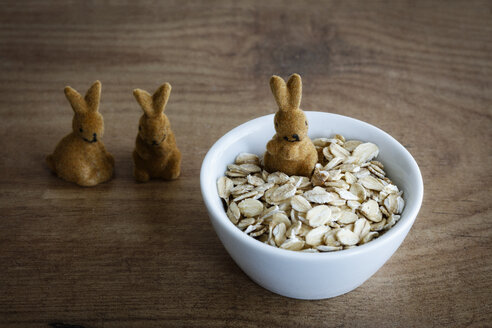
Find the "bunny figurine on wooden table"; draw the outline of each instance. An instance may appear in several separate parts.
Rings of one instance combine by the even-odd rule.
[[[271,89],[279,108],[274,118],[276,134],[267,144],[267,149],[264,155],[264,164],[267,171],[271,172],[280,171],[290,175],[298,175],[310,177],[318,159],[318,155],[314,145],[307,135],[308,129],[308,123],[304,112],[299,108],[301,99],[302,89],[302,84],[301,77],[297,74],[293,74],[289,79],[287,83],[281,78],[277,76],[272,76],[270,83]]]
[[[53,154],[46,156],[47,163],[51,170],[64,180],[75,183],[81,186],[93,186],[111,179],[113,175],[114,161],[113,157],[105,148],[101,140],[104,130],[103,117],[98,111],[101,93],[101,83],[97,80],[89,89],[84,98],[75,90],[69,86],[65,87],[64,92],[74,111],[74,115],[72,123],[73,132],[64,137],[57,145]]]
[[[171,87],[170,83],[165,83],[157,89],[153,95],[141,89],[135,89],[133,93],[137,101],[142,108],[144,113],[139,120],[139,131],[136,140],[136,145],[133,154],[135,179],[140,182],[145,182],[152,178],[157,178],[169,180],[177,178],[180,174],[181,154],[177,147],[174,134],[171,128],[170,122],[164,111],[170,95]]]

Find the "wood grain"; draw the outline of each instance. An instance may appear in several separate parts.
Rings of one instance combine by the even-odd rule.
[[[319,327],[323,326],[392,327],[492,327],[492,220],[491,211],[492,173],[492,3],[488,1],[328,1],[289,2],[269,1],[242,2],[216,1],[29,2],[9,1],[1,4],[0,30],[0,327],[56,327],[55,322],[88,327]],[[424,176],[425,198],[418,219],[401,247],[385,266],[358,289],[337,298],[319,301],[299,301],[277,296],[254,284],[232,261],[211,228],[199,191],[199,168],[206,151],[223,133],[248,120],[276,110],[267,82],[272,73],[287,77],[292,71],[302,75],[304,84],[303,108],[337,113],[360,119],[380,127],[405,145],[417,160]],[[106,121],[105,145],[116,159],[116,178],[109,183],[87,189],[61,181],[49,173],[43,159],[71,128],[72,113],[62,91],[66,84],[85,91],[96,78],[103,82],[101,109]],[[182,176],[178,181],[137,184],[133,181],[131,156],[140,110],[130,91],[137,87],[152,91],[165,80],[174,86],[167,110],[183,155]]]

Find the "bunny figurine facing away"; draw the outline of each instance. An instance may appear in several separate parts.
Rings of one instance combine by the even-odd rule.
[[[72,123],[73,132],[64,137],[57,145],[53,154],[47,156],[46,160],[51,170],[64,180],[75,183],[81,186],[93,186],[111,179],[113,175],[114,160],[111,154],[107,152],[101,140],[104,130],[103,116],[98,112],[101,92],[101,83],[97,80],[89,89],[84,98],[75,90],[69,86],[65,87],[64,92],[74,111],[74,115]]]
[[[180,174],[181,154],[177,147],[174,134],[171,128],[170,122],[164,111],[170,95],[171,87],[170,83],[165,83],[157,89],[153,95],[141,89],[135,89],[133,93],[137,101],[142,108],[144,113],[139,120],[139,131],[136,140],[136,145],[133,154],[135,179],[140,182],[145,182],[152,178],[159,178],[169,180],[177,178]]]
[[[314,145],[307,135],[308,127],[308,123],[304,112],[299,108],[302,94],[302,84],[301,77],[297,74],[293,74],[289,79],[287,83],[281,78],[277,76],[272,76],[270,83],[271,89],[279,108],[274,118],[276,134],[267,144],[267,149],[264,155],[264,163],[267,171],[271,172],[280,171],[290,175],[298,175],[310,177],[318,159],[318,155]]]

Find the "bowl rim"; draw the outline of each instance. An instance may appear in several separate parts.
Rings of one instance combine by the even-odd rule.
[[[214,205],[213,198],[218,197],[218,193],[207,192],[207,178],[208,169],[216,153],[222,148],[241,138],[237,134],[245,133],[260,121],[267,120],[273,118],[274,114],[267,115],[255,118],[240,125],[234,128],[222,136],[214,143],[205,156],[202,162],[200,174],[200,184],[203,201],[209,213],[210,220],[219,224],[235,238],[239,239],[245,243],[250,247],[256,248],[271,255],[309,261],[311,260],[330,259],[335,259],[355,256],[369,252],[373,249],[383,245],[389,243],[393,240],[410,229],[414,222],[421,207],[424,193],[422,176],[419,168],[415,160],[408,150],[389,134],[375,126],[360,120],[350,117],[342,115],[317,111],[304,111],[309,120],[318,115],[346,119],[362,125],[366,128],[375,130],[386,138],[398,148],[409,164],[413,172],[417,178],[417,194],[413,206],[409,207],[407,201],[404,211],[405,215],[390,229],[381,236],[365,244],[349,249],[331,252],[321,252],[315,253],[286,250],[266,244],[256,239],[245,234],[230,221],[223,207],[222,201],[220,201],[220,207]],[[213,185],[216,190],[216,180]]]

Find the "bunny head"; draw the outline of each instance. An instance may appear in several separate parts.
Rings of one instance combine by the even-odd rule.
[[[89,143],[95,143],[103,136],[104,130],[104,124],[102,115],[98,111],[101,92],[101,83],[97,80],[89,89],[84,98],[74,89],[69,86],[65,87],[64,92],[73,109],[75,114],[72,121],[73,133]]]
[[[303,111],[299,108],[302,94],[302,84],[301,77],[297,74],[292,74],[287,83],[280,77],[273,75],[270,80],[270,85],[272,92],[279,107],[279,109],[274,118],[275,128],[278,136],[284,140],[291,142],[298,142],[307,137],[308,125],[306,117]]]
[[[137,101],[142,108],[144,113],[139,121],[139,134],[140,138],[150,145],[155,146],[159,146],[168,137],[171,132],[170,122],[168,118],[164,113],[165,107],[169,98],[171,90],[171,86],[169,83],[165,83],[158,88],[152,96],[147,91],[139,89],[135,89],[133,93]]]

